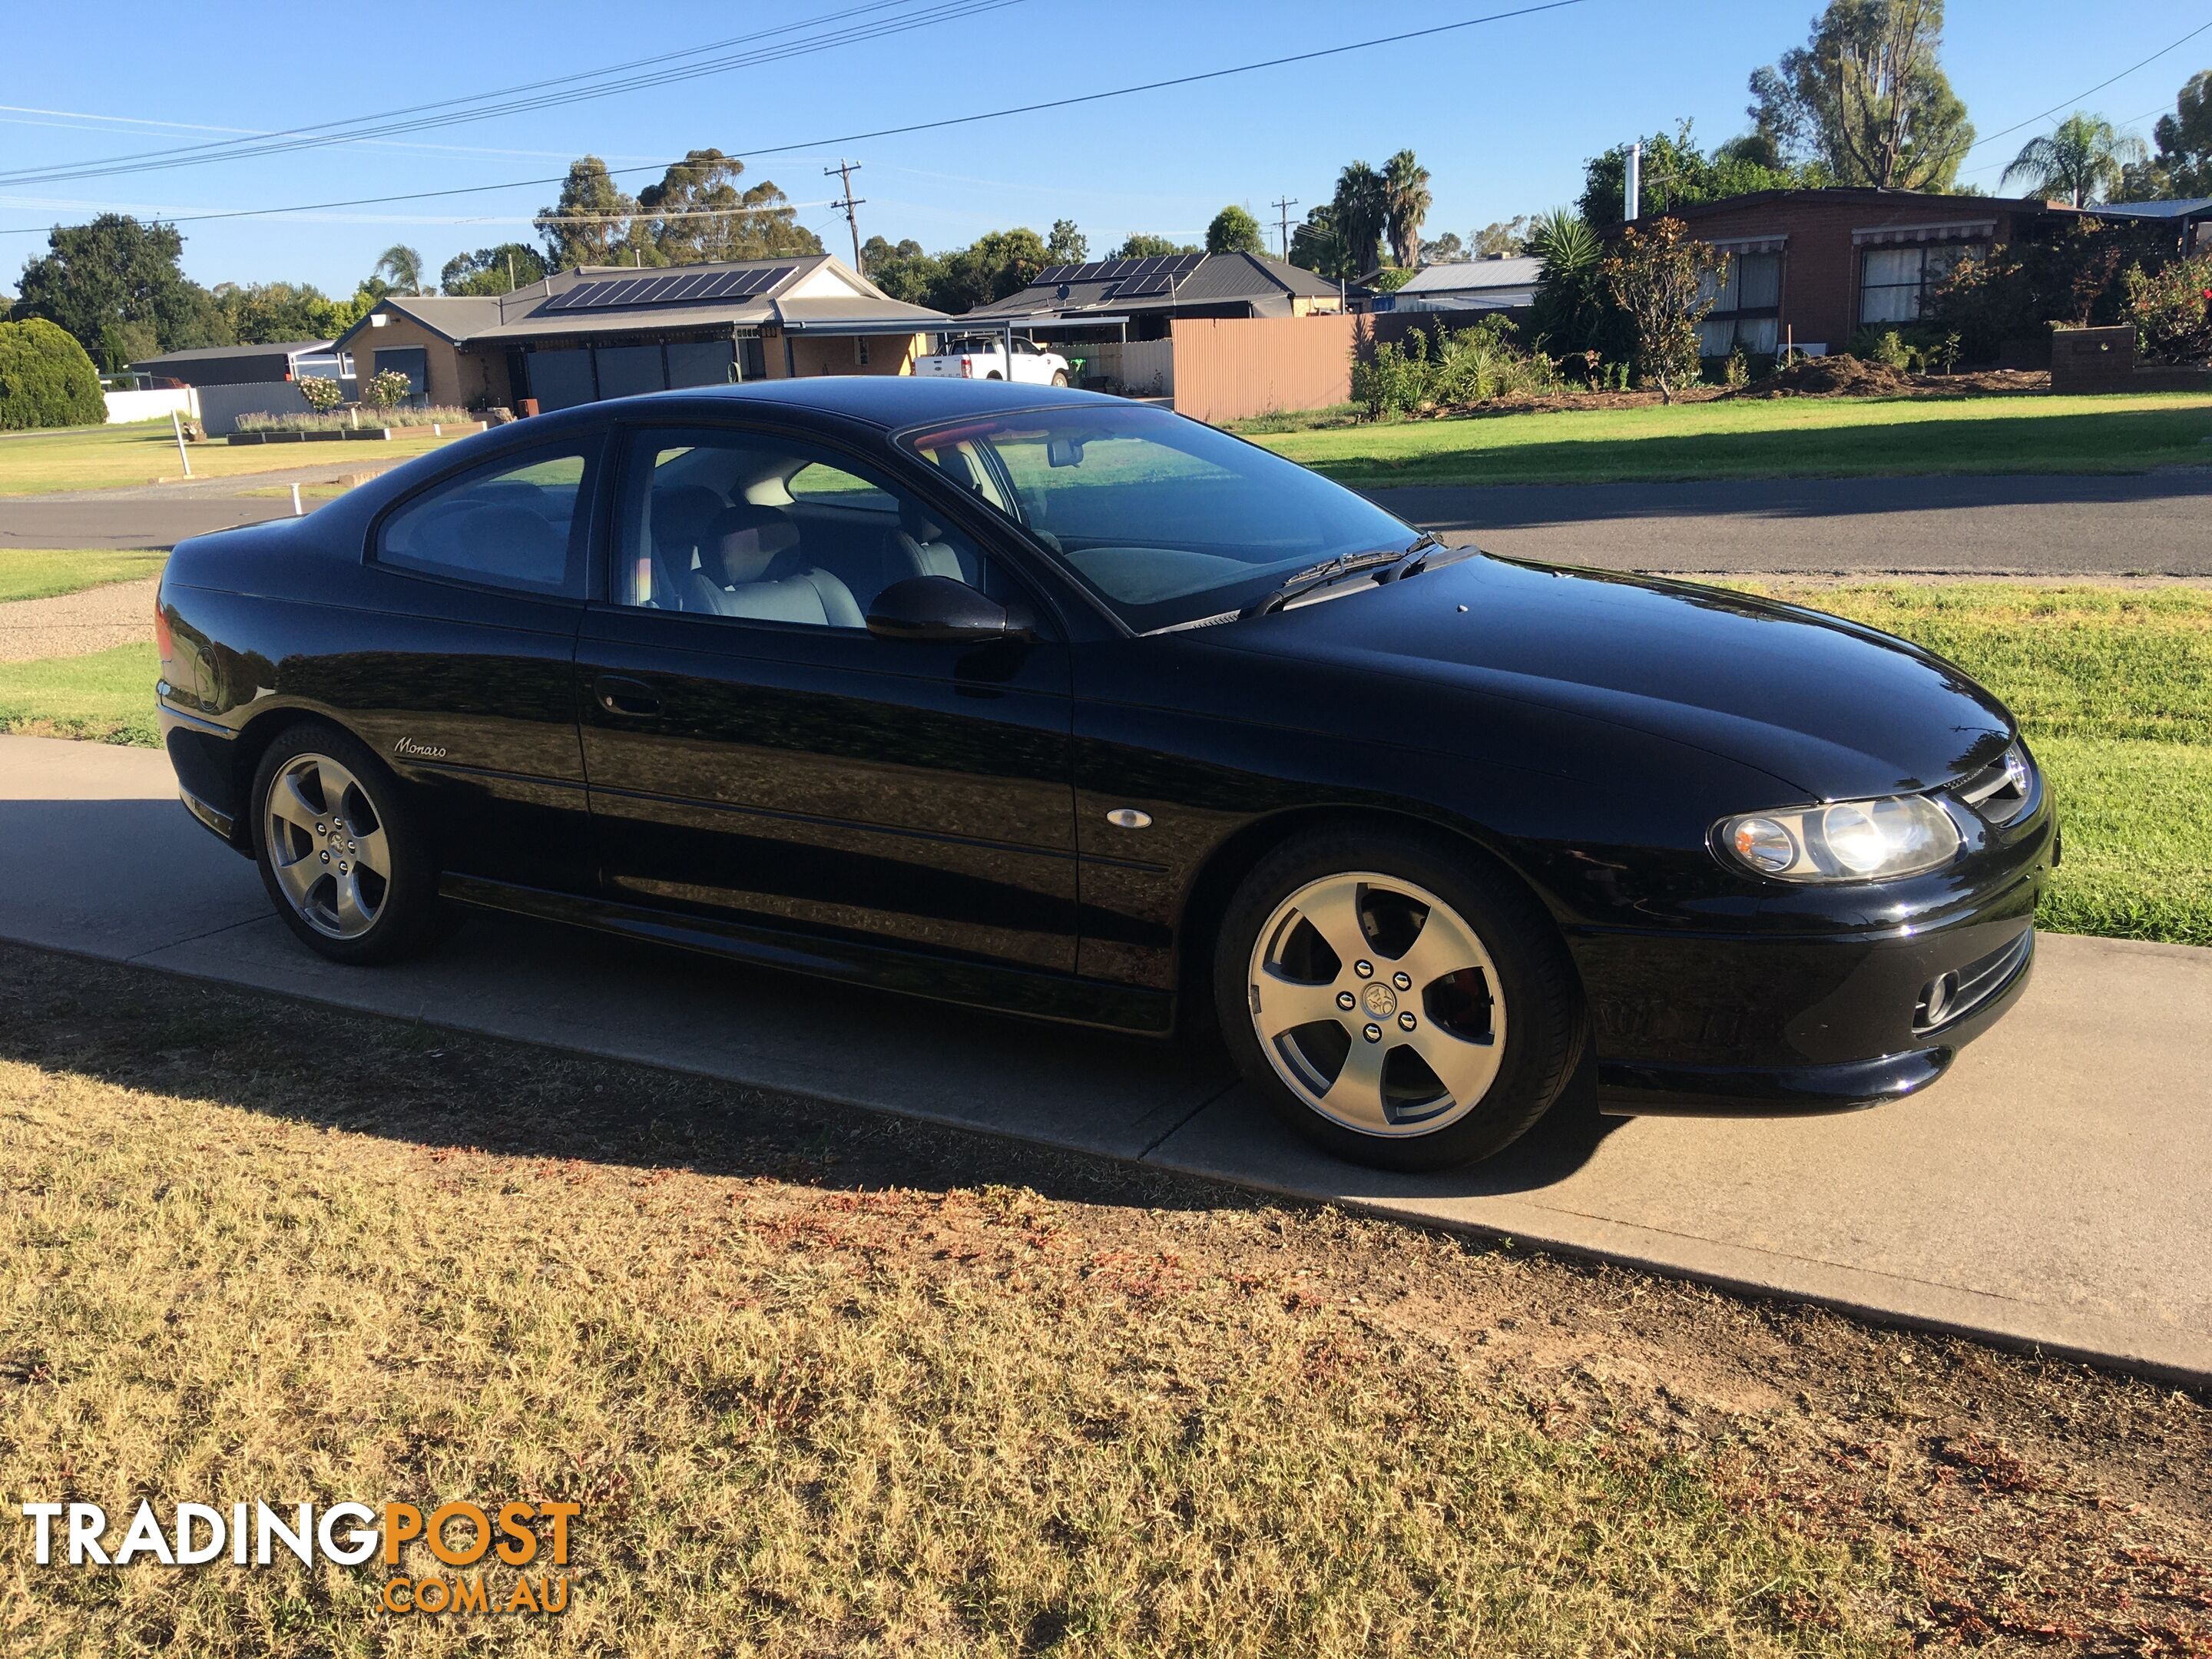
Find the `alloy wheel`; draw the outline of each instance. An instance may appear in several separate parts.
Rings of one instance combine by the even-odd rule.
[[[1492,956],[1474,928],[1437,896],[1402,878],[1374,872],[1349,872],[1309,882],[1280,902],[1258,935],[1249,965],[1249,1008],[1261,1050],[1283,1081],[1312,1110],[1354,1133],[1393,1137],[1431,1133],[1459,1120],[1483,1099],[1499,1071],[1506,1037],[1506,1008]]]
[[[375,924],[388,896],[392,866],[385,830],[365,789],[351,770],[328,757],[310,752],[293,757],[271,779],[264,811],[264,839],[270,868],[283,895],[297,915],[315,930],[337,939],[356,939]]]

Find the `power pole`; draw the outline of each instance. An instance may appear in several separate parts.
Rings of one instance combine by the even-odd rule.
[[[1279,225],[1281,244],[1281,256],[1286,263],[1288,259],[1289,227],[1288,210],[1291,207],[1300,204],[1296,198],[1280,198],[1273,204],[1279,210]]]
[[[854,256],[854,268],[856,273],[864,275],[855,210],[866,198],[856,198],[852,194],[849,174],[860,169],[860,164],[848,163],[842,159],[836,167],[823,169],[824,177],[834,174],[840,178],[844,198],[831,204],[834,209],[842,210],[848,220]]]

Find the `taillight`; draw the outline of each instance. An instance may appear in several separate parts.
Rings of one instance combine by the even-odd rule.
[[[161,660],[167,662],[173,656],[173,641],[170,623],[158,591],[155,604],[154,635]]]
[[[961,360],[960,368],[962,378],[973,378],[973,359],[964,356]]]

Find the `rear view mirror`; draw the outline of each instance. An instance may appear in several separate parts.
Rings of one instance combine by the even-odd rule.
[[[1070,436],[1052,436],[1048,442],[1048,460],[1050,467],[1061,468],[1081,464],[1084,454],[1084,443],[1081,439]]]
[[[1026,640],[1034,637],[1034,621],[1024,607],[1002,605],[968,584],[946,576],[909,577],[890,585],[876,597],[865,620],[868,632],[880,638],[912,641],[978,641],[997,639]]]

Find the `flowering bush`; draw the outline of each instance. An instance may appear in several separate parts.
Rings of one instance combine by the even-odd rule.
[[[2153,272],[2136,265],[2125,275],[2125,319],[2135,326],[2139,358],[2178,362],[2203,362],[2212,359],[2212,253],[2174,260]]]
[[[411,392],[413,384],[407,374],[395,370],[385,370],[374,374],[361,387],[361,400],[364,404],[379,409],[387,409],[403,402]]]
[[[300,392],[311,409],[319,412],[326,412],[335,409],[342,400],[343,394],[340,386],[335,380],[322,377],[307,376],[297,382]]]

